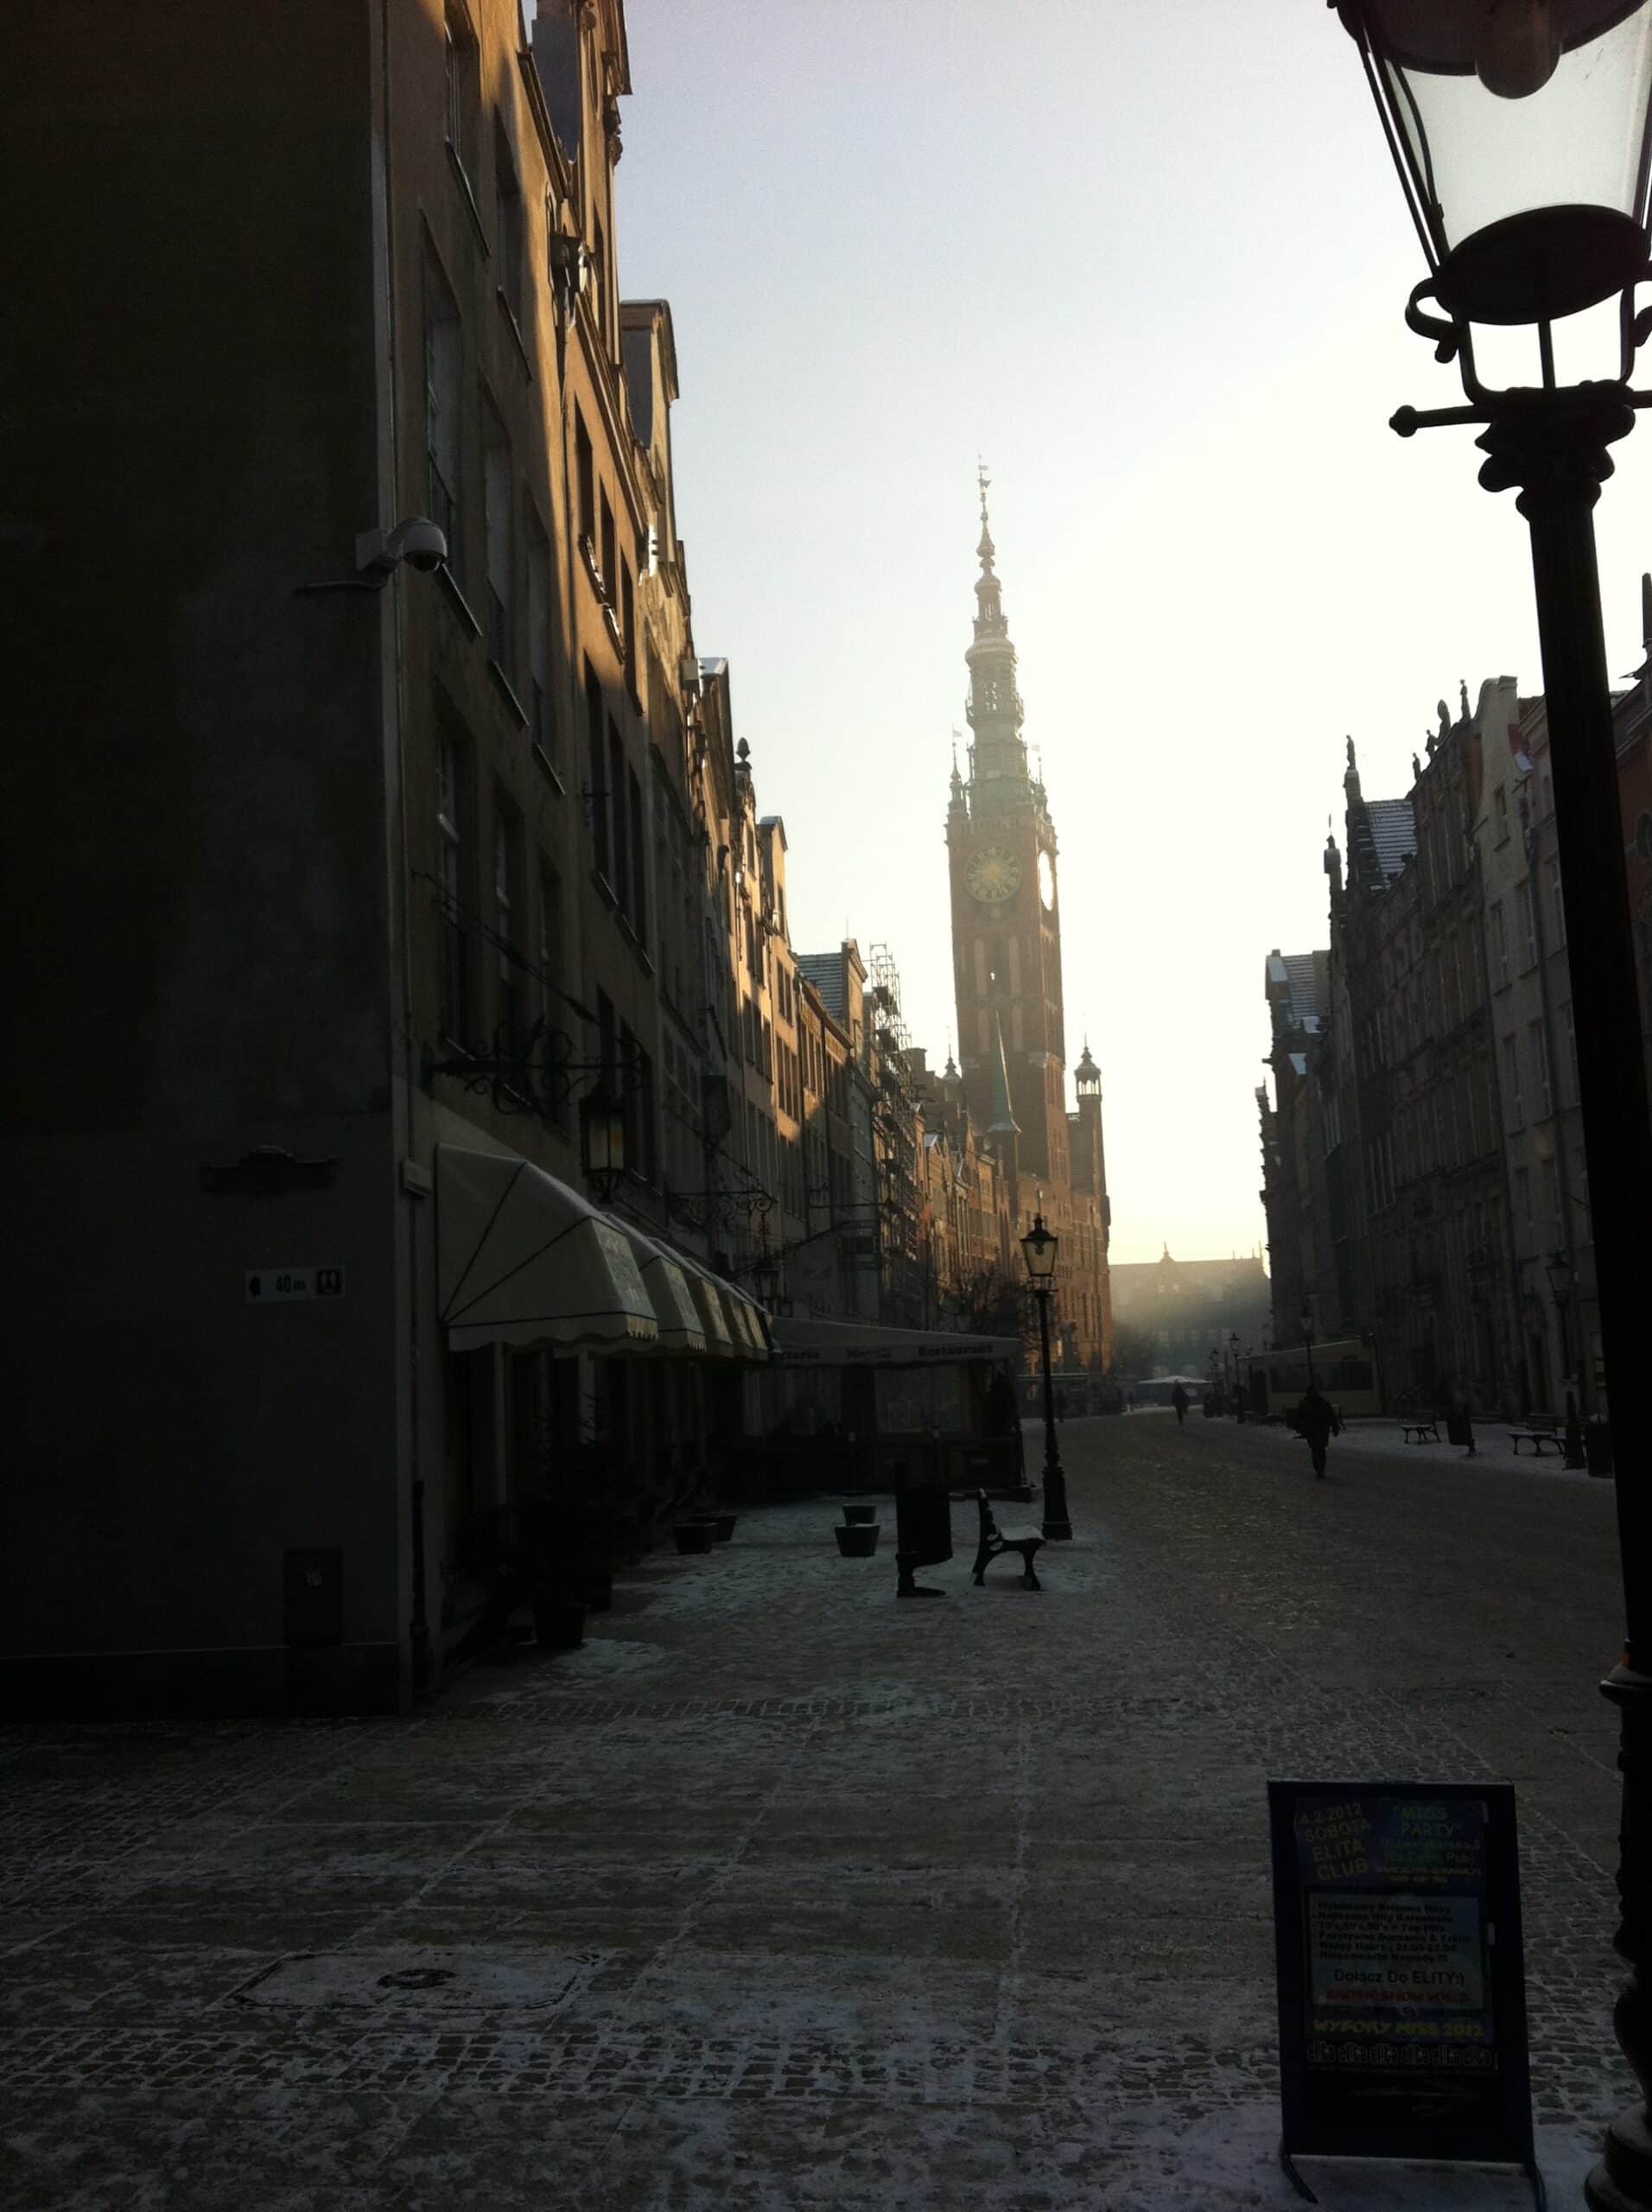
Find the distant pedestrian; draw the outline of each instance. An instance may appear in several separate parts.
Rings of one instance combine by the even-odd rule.
[[[1293,1424],[1299,1434],[1308,1442],[1314,1473],[1319,1478],[1325,1477],[1328,1441],[1331,1436],[1340,1433],[1342,1425],[1331,1406],[1315,1386],[1311,1385],[1293,1411]]]
[[[1174,1387],[1171,1402],[1179,1427],[1185,1423],[1190,1403],[1188,1395],[1181,1383],[1178,1382]]]

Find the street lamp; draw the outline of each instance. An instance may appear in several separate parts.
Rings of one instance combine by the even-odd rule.
[[[1629,389],[1636,353],[1652,330],[1634,295],[1649,270],[1648,198],[1652,158],[1652,0],[1337,0],[1343,22],[1357,42],[1431,273],[1412,292],[1406,319],[1445,361],[1458,359],[1467,406],[1394,416],[1400,435],[1434,423],[1479,423],[1484,488],[1514,489],[1530,531],[1573,990],[1579,1086],[1589,1188],[1600,1198],[1593,1222],[1600,1332],[1606,1370],[1620,1385],[1612,1415],[1626,1637],[1622,1662],[1601,1687],[1619,1709],[1623,1799],[1617,1947],[1632,1969],[1614,2022],[1644,2099],[1652,2089],[1652,1395],[1630,1389],[1646,1338],[1649,1309],[1639,1249],[1652,1211],[1652,1124],[1634,1050],[1640,1027],[1592,517],[1615,443],[1652,397]],[[1595,2212],[1652,2211],[1652,2146],[1644,2108],[1615,2121],[1585,2192]],[[1617,296],[1619,302],[1617,376],[1569,386],[1557,385],[1551,324]],[[1490,389],[1475,371],[1472,323],[1535,326],[1542,382],[1536,388]]]
[[[1031,1230],[1021,1239],[1030,1286],[1038,1302],[1039,1316],[1045,1450],[1044,1471],[1045,1509],[1041,1531],[1046,1539],[1069,1540],[1073,1534],[1067,1508],[1064,1476],[1057,1441],[1050,1350],[1049,1311],[1059,1238],[1046,1228],[1040,1211],[1036,1213]]]
[[[1546,1264],[1545,1271],[1556,1311],[1560,1334],[1566,1414],[1564,1464],[1568,1470],[1578,1471],[1587,1465],[1579,1422],[1577,1390],[1580,1386],[1580,1374],[1574,1388],[1569,1312],[1574,1284],[1574,1268],[1565,1253],[1557,1251]]]
[[[1231,1358],[1232,1377],[1231,1390],[1236,1418],[1238,1422],[1242,1423],[1244,1415],[1243,1396],[1241,1387],[1240,1339],[1236,1331],[1230,1332],[1229,1342]]]
[[[586,1176],[595,1186],[602,1204],[610,1203],[626,1174],[626,1113],[621,1101],[600,1086],[588,1095],[581,1107],[582,1164]]]
[[[1303,1342],[1306,1349],[1307,1370],[1307,1386],[1311,1390],[1316,1387],[1312,1357],[1313,1332],[1313,1315],[1311,1305],[1305,1300],[1300,1311],[1299,1322]]]

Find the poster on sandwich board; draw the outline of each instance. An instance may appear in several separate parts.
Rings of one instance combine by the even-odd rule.
[[[1541,2194],[1534,2157],[1513,1787],[1508,1784],[1269,1780],[1282,2110],[1281,2158],[1302,2195],[1312,2196],[1291,2162],[1295,2154],[1505,2162],[1522,2166]]]

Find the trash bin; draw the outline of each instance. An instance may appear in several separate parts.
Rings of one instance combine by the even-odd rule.
[[[1609,1477],[1614,1474],[1615,1469],[1609,1421],[1592,1416],[1585,1426],[1585,1446],[1586,1467],[1590,1475]]]
[[[1469,1415],[1459,1411],[1448,1411],[1446,1424],[1447,1442],[1454,1446],[1470,1446],[1473,1441]]]
[[[897,1563],[902,1592],[911,1591],[912,1573],[918,1567],[941,1563],[952,1558],[950,1507],[944,1453],[912,1452],[894,1463]]]

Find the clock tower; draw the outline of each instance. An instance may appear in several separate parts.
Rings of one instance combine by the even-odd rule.
[[[979,1127],[988,1128],[994,1119],[994,1076],[1007,1068],[1020,1179],[1060,1190],[1071,1184],[1056,838],[1041,779],[1032,773],[1022,732],[1023,709],[1016,683],[1016,653],[1005,618],[987,506],[988,476],[979,476],[982,524],[973,641],[966,655],[970,683],[965,709],[971,733],[967,781],[954,758],[947,827],[959,1051],[968,1103]]]

